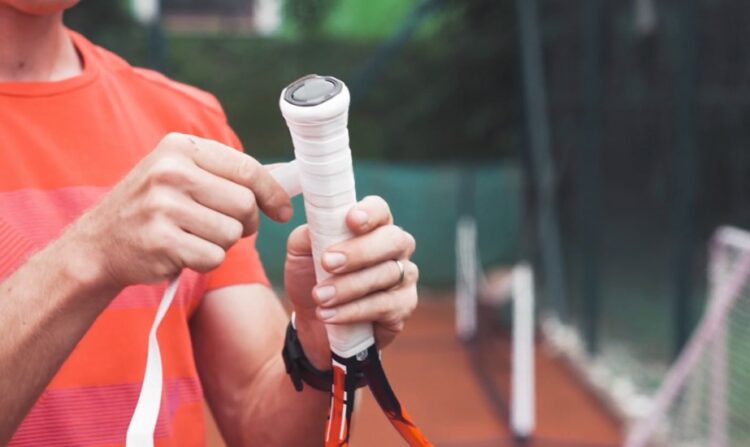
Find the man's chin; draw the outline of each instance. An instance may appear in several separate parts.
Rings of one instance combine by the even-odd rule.
[[[77,4],[81,0],[0,0],[0,5],[8,6],[23,13],[33,15],[49,15],[61,12]]]

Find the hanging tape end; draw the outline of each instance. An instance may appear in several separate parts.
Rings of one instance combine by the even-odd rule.
[[[299,195],[302,191],[299,175],[299,172],[296,159],[289,162],[277,165],[274,165],[268,168],[271,175],[282,187],[289,196],[291,198]]]

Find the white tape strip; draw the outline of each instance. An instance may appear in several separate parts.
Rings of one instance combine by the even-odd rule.
[[[163,384],[162,362],[157,337],[157,331],[162,320],[173,300],[178,286],[178,278],[171,281],[165,291],[157,310],[154,321],[149,332],[147,358],[143,383],[136,407],[127,431],[126,442],[126,447],[150,447],[154,446],[153,437],[160,407]]]
[[[289,196],[293,197],[300,194],[302,191],[299,174],[298,164],[296,160],[289,162],[274,166],[269,172],[272,177],[278,182]]]

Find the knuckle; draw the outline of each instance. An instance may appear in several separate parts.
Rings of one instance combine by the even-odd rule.
[[[212,247],[212,249],[208,250],[205,257],[207,266],[207,270],[211,270],[217,267],[224,261],[226,252],[219,247]]]
[[[396,308],[393,294],[389,293],[384,293],[379,295],[378,300],[378,314],[381,319],[388,321],[395,321],[398,316],[396,312],[397,308]]]
[[[405,247],[406,241],[403,235],[403,231],[398,227],[394,225],[390,225],[385,228],[385,236],[388,241],[386,245],[389,253],[400,253],[404,251]]]
[[[382,282],[377,278],[368,280],[364,275],[356,274],[344,275],[339,279],[336,285],[337,292],[337,296],[343,297],[347,297],[348,300],[355,300],[360,299],[373,292],[383,289]]]
[[[302,253],[305,246],[309,246],[309,235],[307,231],[307,224],[303,224],[295,228],[290,234],[287,240],[287,253],[295,255]]]
[[[183,183],[187,178],[187,172],[185,168],[178,158],[174,156],[162,156],[152,165],[149,177],[152,183],[158,185],[173,185]]]
[[[351,311],[351,317],[356,318],[364,318],[367,314],[367,310],[364,304],[363,300],[356,300],[352,302],[350,307]]]
[[[399,311],[395,309],[388,309],[383,315],[381,321],[394,331],[402,331],[404,324],[404,319]]]
[[[416,240],[412,234],[402,229],[402,231],[406,240],[406,246],[407,252],[412,253],[416,250]]]
[[[364,198],[362,202],[367,205],[368,208],[377,215],[379,220],[383,223],[392,223],[393,220],[390,208],[387,202],[380,196],[375,195],[371,195]]]
[[[241,205],[240,214],[242,221],[249,221],[252,217],[257,211],[257,204],[255,195],[249,189],[245,189],[241,196],[243,196],[240,201]]]
[[[206,273],[218,267],[224,261],[225,255],[225,251],[221,248],[212,244],[211,246],[205,249],[201,250],[201,253],[197,253],[196,259],[194,265],[187,265],[192,269],[200,273]]]
[[[228,221],[225,225],[224,233],[226,236],[226,244],[225,244],[227,248],[237,242],[242,236],[244,229],[242,224],[238,221],[234,219],[228,219]]]
[[[249,217],[245,222],[243,226],[244,234],[249,235],[256,233],[259,226],[259,217],[257,213],[251,213]]]
[[[172,276],[176,272],[177,268],[170,262],[160,262],[155,264],[153,271],[154,276],[159,280],[165,280]]]
[[[243,181],[247,185],[251,185],[255,182],[257,175],[257,167],[253,160],[249,157],[242,157],[239,162],[236,163],[234,168],[235,170],[235,176]]]
[[[405,278],[408,282],[412,284],[418,282],[419,276],[419,267],[415,263],[411,262],[406,262],[405,269]]]
[[[163,255],[169,253],[172,248],[176,246],[177,241],[176,235],[170,229],[168,226],[161,223],[157,223],[153,227],[151,234],[146,244],[149,251]]]
[[[152,191],[152,192],[147,199],[147,210],[152,216],[165,215],[173,215],[177,209],[178,206],[175,200],[167,194],[157,191]]]
[[[416,309],[418,304],[418,296],[415,288],[412,287],[406,291],[398,294],[394,297],[393,311],[392,309],[389,320],[391,325],[399,324],[403,325],[406,320],[408,320]]]
[[[418,295],[415,288],[410,291],[406,309],[407,313],[407,316],[411,316],[416,309],[417,309],[419,300]]]
[[[273,204],[281,204],[286,201],[288,196],[286,192],[280,187],[272,187],[267,199],[268,203]]]
[[[167,150],[175,150],[179,149],[184,146],[186,141],[188,141],[188,136],[184,134],[177,132],[170,132],[163,137],[158,146]]]
[[[388,204],[383,197],[376,195],[370,195],[365,197],[363,200],[370,202],[375,206],[383,210],[388,213],[390,213],[390,208]]]

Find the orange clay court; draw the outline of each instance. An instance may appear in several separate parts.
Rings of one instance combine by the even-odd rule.
[[[419,426],[437,447],[497,447],[517,445],[508,427],[507,418],[485,393],[472,367],[471,354],[454,335],[454,305],[452,297],[447,295],[423,296],[418,309],[408,323],[404,333],[383,354],[384,365],[396,392]],[[536,427],[533,438],[526,445],[538,447],[618,447],[621,443],[621,428],[617,420],[576,378],[560,359],[554,358],[541,342],[537,340],[536,361]],[[353,447],[405,446],[367,390],[363,389],[359,396],[359,412],[354,416],[351,443]],[[510,345],[508,339],[498,338],[481,346],[481,361],[488,362],[491,379],[505,402],[509,402],[509,360]],[[210,427],[208,445],[212,447],[224,445],[214,427]]]

